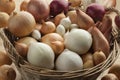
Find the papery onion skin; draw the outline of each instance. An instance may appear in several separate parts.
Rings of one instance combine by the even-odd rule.
[[[28,3],[27,10],[27,11],[31,13],[35,18],[36,21],[41,22],[42,19],[47,19],[49,16],[50,10],[49,6],[46,1],[47,0],[32,0]]]
[[[69,5],[68,1],[64,0],[53,0],[50,4],[50,15],[55,16],[60,13],[62,12],[67,13],[68,11]]]
[[[103,21],[102,20],[105,14],[105,8],[99,4],[95,3],[93,3],[89,5],[88,6],[86,10],[86,12],[95,22],[99,21]]]
[[[30,15],[30,13],[25,11],[21,11],[21,12],[14,14],[12,15],[14,16],[11,16],[8,22],[8,30],[16,36],[21,37],[29,35],[35,28],[36,23],[34,17],[33,17],[31,13]]]

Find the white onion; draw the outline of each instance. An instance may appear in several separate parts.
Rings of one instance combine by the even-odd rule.
[[[35,43],[31,43],[28,49],[28,53],[27,56],[28,62],[29,62],[33,65],[38,66],[42,68],[44,68],[53,69],[54,67],[54,53],[51,47],[44,43],[37,42]]]
[[[60,22],[60,24],[64,26],[66,30],[68,30],[71,24],[71,21],[69,17],[65,17],[67,18],[63,18]]]
[[[59,24],[56,29],[56,33],[60,34],[62,37],[64,35],[66,31],[63,25]]]
[[[83,68],[83,62],[80,56],[76,53],[69,50],[65,49],[58,57],[56,61],[56,69],[60,71],[70,71],[79,70]]]
[[[83,54],[87,52],[91,47],[92,43],[92,38],[91,34],[87,31],[82,29],[72,29],[65,37],[65,41],[64,44],[65,42],[65,47],[71,50],[72,51],[77,52],[79,54]]]

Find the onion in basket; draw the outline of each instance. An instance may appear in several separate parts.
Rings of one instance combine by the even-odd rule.
[[[47,0],[30,0],[30,1],[27,6],[27,11],[31,13],[35,18],[35,20],[39,22],[43,19],[45,19],[49,17],[49,14],[50,10],[49,6],[46,1]]]
[[[120,80],[120,64],[119,64],[115,63],[117,64],[112,65],[109,70],[109,73],[111,73],[115,74],[118,78]]]
[[[95,22],[99,21],[103,21],[102,20],[105,14],[105,8],[99,4],[95,3],[93,3],[89,5],[88,6],[86,10],[86,12]]]
[[[8,27],[9,31],[15,35],[16,36],[21,37],[29,35],[35,28],[36,24],[34,17],[33,18],[32,14],[29,14],[31,13],[24,11],[22,11],[18,13],[14,13],[13,16],[11,16],[8,23]]]
[[[3,65],[1,66],[0,67],[0,80],[15,80],[16,76],[16,72],[15,71],[11,66],[7,65]]]
[[[71,71],[83,69],[83,62],[80,56],[76,53],[67,49],[65,49],[58,57],[56,60],[56,69],[60,71]]]
[[[6,53],[2,51],[0,51],[0,66],[5,64],[10,65],[12,64],[12,60],[8,57],[7,53]]]
[[[64,49],[64,40],[59,34],[55,33],[48,33],[50,34],[46,34],[46,35],[42,37],[41,41],[44,43],[48,44],[50,47],[51,45],[51,47],[56,55],[60,54]]]
[[[0,28],[3,27],[7,27],[9,16],[8,14],[4,12],[0,12]]]
[[[91,34],[87,31],[82,29],[72,29],[65,37],[65,40],[64,44],[65,42],[65,47],[71,50],[72,51],[77,52],[79,54],[84,54],[85,53],[91,48],[92,44],[92,38]]]
[[[115,74],[109,73],[110,74],[105,74],[107,75],[103,76],[101,80],[119,80]]]
[[[53,69],[54,67],[54,56],[55,58],[54,53],[51,47],[48,45],[47,44],[38,42],[39,43],[31,43],[29,47],[28,46],[28,51],[27,55],[28,63],[29,61],[32,65],[39,66],[41,68]]]
[[[5,12],[9,14],[10,14],[14,11],[15,7],[15,1],[13,0],[0,0],[0,10],[1,12]]]

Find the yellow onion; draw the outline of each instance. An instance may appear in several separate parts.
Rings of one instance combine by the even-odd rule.
[[[50,34],[45,34],[47,35],[43,36],[41,40],[42,42],[47,44],[52,47],[53,50],[56,55],[60,54],[64,49],[64,42],[63,44],[64,40],[61,36],[62,35],[60,35],[56,33],[48,33]]]
[[[31,37],[25,37],[20,39],[16,42],[21,43],[23,43],[27,45],[28,46],[33,42],[37,42],[37,40]]]
[[[53,22],[49,21],[46,22],[42,21],[42,23],[43,23],[41,28],[40,31],[42,34],[46,34],[54,32],[56,28],[55,24]]]
[[[35,28],[36,24],[34,17],[28,12],[24,11],[20,11],[22,12],[17,13],[10,17],[8,24],[8,28],[10,32],[14,34],[16,36],[21,37],[29,35]]]
[[[25,0],[20,4],[20,8],[21,12],[22,10],[26,11],[27,10],[27,6],[30,0]]]
[[[26,58],[28,50],[28,46],[26,44],[22,43],[15,42],[15,48],[20,55],[21,56]]]
[[[12,64],[12,61],[5,52],[1,51],[0,52],[0,66],[5,64],[10,65]]]
[[[8,23],[9,15],[8,14],[4,12],[0,12],[0,29],[2,27],[6,27]]]
[[[16,76],[16,72],[15,71],[12,67],[12,66],[7,65],[4,65],[0,66],[0,80],[15,80]]]
[[[10,14],[14,11],[15,7],[15,1],[13,0],[0,0],[0,11],[5,12],[9,14]]]

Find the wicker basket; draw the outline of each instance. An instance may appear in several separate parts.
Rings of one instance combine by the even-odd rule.
[[[14,46],[13,42],[19,39],[20,38],[18,38],[13,35],[6,29],[0,29],[0,36],[3,40],[4,46],[6,50],[7,51],[10,58],[12,59],[20,73],[21,73],[22,77],[22,80],[96,80],[99,75],[104,71],[110,67],[115,61],[118,58],[120,50],[119,47],[118,43],[119,39],[118,35],[118,31],[115,29],[112,30],[112,36],[113,36],[111,40],[110,47],[111,45],[111,50],[110,54],[106,60],[102,63],[98,64],[98,65],[88,69],[86,69],[75,71],[65,72],[61,72],[53,70],[45,69],[37,67],[34,66],[30,64],[21,57],[17,52],[14,47]]]

